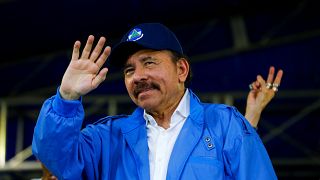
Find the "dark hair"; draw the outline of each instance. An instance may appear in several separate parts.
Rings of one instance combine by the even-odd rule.
[[[184,54],[181,54],[174,51],[170,51],[172,55],[172,59],[175,63],[176,62],[182,58],[186,59],[188,64],[189,64],[189,70],[186,80],[184,84],[185,84],[185,87],[188,87],[190,85],[192,77],[192,72],[190,62],[189,57]]]

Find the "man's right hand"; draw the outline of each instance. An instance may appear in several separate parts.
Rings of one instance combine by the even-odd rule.
[[[104,46],[106,39],[103,37],[100,38],[96,46],[92,52],[91,52],[94,40],[94,36],[90,35],[80,57],[80,41],[76,41],[73,48],[72,57],[71,61],[63,77],[61,85],[59,90],[61,95],[63,99],[71,100],[75,100],[80,98],[80,96],[84,95],[97,88],[99,84],[105,80],[108,68],[101,68],[105,62],[111,51],[111,48],[108,46],[104,48]]]

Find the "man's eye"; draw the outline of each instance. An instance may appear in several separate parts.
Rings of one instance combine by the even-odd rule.
[[[152,61],[147,61],[146,60],[145,65],[150,65],[155,63]]]
[[[125,69],[124,72],[125,75],[129,75],[133,73],[133,69],[131,68],[129,69]]]

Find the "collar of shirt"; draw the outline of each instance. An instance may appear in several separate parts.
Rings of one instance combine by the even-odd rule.
[[[187,118],[190,113],[190,94],[187,88],[178,106],[174,112],[171,117],[170,126],[170,128],[174,127],[176,125],[181,121],[185,120]],[[144,110],[144,112],[143,116],[146,121],[146,125],[150,124],[152,126],[157,126],[157,123],[153,117]]]

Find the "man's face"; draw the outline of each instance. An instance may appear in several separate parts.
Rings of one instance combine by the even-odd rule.
[[[163,111],[175,104],[179,101],[184,92],[184,82],[187,75],[185,67],[181,67],[181,65],[184,66],[186,62],[182,61],[172,62],[172,55],[170,51],[140,50],[129,57],[126,63],[124,70],[125,85],[130,96],[134,103],[148,111]],[[189,67],[187,64],[187,68]]]

